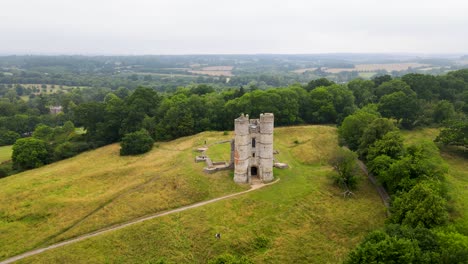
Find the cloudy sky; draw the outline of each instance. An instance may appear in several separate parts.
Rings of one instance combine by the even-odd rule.
[[[300,53],[330,53],[343,52],[366,53],[374,52],[383,53],[397,52],[418,53],[468,53],[468,0],[319,0],[112,0],[0,0],[0,54],[7,54],[205,54]]]

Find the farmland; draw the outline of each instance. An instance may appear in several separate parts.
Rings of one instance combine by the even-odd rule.
[[[374,72],[380,70],[384,70],[389,72],[396,71],[401,71],[406,70],[410,68],[418,68],[430,66],[428,64],[414,63],[394,63],[392,64],[356,64],[354,68],[325,68],[324,71],[326,72],[333,73],[337,73],[345,71],[369,72]]]

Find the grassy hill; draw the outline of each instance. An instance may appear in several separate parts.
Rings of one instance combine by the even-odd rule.
[[[468,235],[468,160],[451,148],[443,148],[441,151],[441,156],[449,166],[449,172],[446,178],[449,186],[449,194],[451,199],[450,204],[453,210],[451,215],[455,226],[461,233]],[[422,140],[428,140],[433,141],[439,133],[439,129],[429,128],[411,131],[404,131],[403,134],[407,143],[417,143]]]
[[[11,159],[12,151],[12,145],[8,146],[1,146],[0,149],[0,163],[7,161]]]
[[[202,263],[224,252],[247,256],[257,263],[335,263],[343,260],[347,253],[370,231],[382,226],[385,218],[385,210],[376,192],[366,179],[361,180],[355,198],[343,199],[340,190],[332,185],[330,177],[331,169],[325,162],[336,144],[336,128],[326,126],[305,126],[301,127],[278,128],[275,132],[275,149],[279,150],[278,160],[289,164],[292,168],[285,170],[275,170],[275,176],[281,179],[278,183],[238,197],[152,220],[25,259],[24,263],[79,262],[85,263],[120,262],[150,263],[162,258],[175,263]],[[229,139],[233,135],[224,135],[220,132],[205,132],[192,137],[188,137],[165,143],[160,143],[149,153],[136,157],[118,157],[118,145],[108,146],[55,164],[0,180],[0,249],[1,259],[38,246],[48,244],[140,216],[247,189],[232,182],[232,172],[225,171],[209,175],[202,173],[203,163],[193,163],[194,149],[206,140],[208,144]],[[224,159],[223,148],[228,150],[228,143],[212,148],[213,159]],[[218,231],[223,235],[219,241],[213,237]]]

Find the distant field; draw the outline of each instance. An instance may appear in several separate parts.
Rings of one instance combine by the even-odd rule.
[[[301,69],[298,69],[293,71],[294,73],[301,74],[307,71],[314,71],[318,68],[305,68]]]
[[[411,67],[412,68],[426,67],[431,65],[426,64],[414,63],[399,63],[395,64],[356,64],[354,68],[325,68],[324,71],[332,73],[337,73],[345,71],[369,72],[374,72],[380,70],[385,70],[390,72],[393,71],[399,71],[406,70]]]
[[[12,151],[12,145],[8,146],[1,146],[0,149],[0,163],[7,161],[11,159]]]
[[[224,76],[229,77],[233,76],[232,72],[230,71],[226,71],[218,70],[220,71],[212,70],[191,70],[187,72],[189,72],[195,74],[203,75],[216,76]]]
[[[74,88],[78,87],[79,88],[88,88],[85,86],[76,86],[56,85],[46,84],[46,88],[44,89],[42,88],[42,84],[20,84],[24,87],[29,89],[33,89],[35,88],[39,90],[36,92],[32,92],[36,95],[43,94],[51,94],[56,93],[60,91],[67,92]],[[29,101],[29,95],[24,95],[20,98],[24,101]]]
[[[275,175],[281,181],[269,187],[231,199],[155,219],[54,250],[26,259],[19,263],[153,263],[163,258],[172,263],[205,263],[210,259],[225,252],[247,256],[256,263],[340,263],[350,250],[370,231],[383,226],[386,212],[376,191],[366,179],[362,178],[354,198],[344,200],[340,190],[332,185],[329,176],[331,168],[323,162],[336,145],[336,128],[324,126],[304,126],[300,127],[277,128],[275,132],[275,147],[279,152],[275,159],[290,164],[290,170],[274,170]],[[225,171],[209,175],[200,173],[205,164],[192,162],[196,153],[191,150],[201,145],[228,139],[222,132],[206,132],[198,135],[163,144],[149,154],[140,157],[120,158],[116,155],[117,149],[114,145],[81,155],[72,161],[79,170],[87,171],[111,162],[109,169],[77,181],[66,183],[67,189],[57,188],[62,177],[57,177],[53,166],[37,173],[17,175],[7,187],[0,185],[0,196],[5,189],[23,193],[35,183],[34,194],[47,185],[57,186],[49,191],[42,189],[40,193],[56,193],[55,196],[46,195],[48,202],[69,200],[70,205],[62,204],[62,208],[70,212],[68,207],[74,205],[72,197],[85,192],[87,197],[75,198],[86,206],[86,200],[107,192],[106,186],[120,186],[125,189],[125,181],[138,180],[142,175],[162,173],[163,179],[156,178],[155,183],[141,189],[133,188],[131,193],[111,202],[109,209],[104,208],[100,218],[93,218],[110,224],[118,214],[120,219],[132,210],[142,212],[142,207],[154,207],[170,198],[180,206],[179,196],[191,191],[190,186],[199,186],[204,181],[205,198],[242,188],[232,183],[231,173]],[[47,231],[43,229],[21,230],[21,241],[24,233],[30,239],[30,233],[43,236]],[[165,186],[170,188],[183,179],[192,179],[180,189],[167,193]],[[11,243],[16,244],[16,250],[22,249],[13,240],[4,241],[3,249]],[[87,161],[98,157],[105,159],[97,164]],[[174,172],[166,172],[172,163],[177,167]],[[90,164],[87,170],[75,163]],[[163,178],[178,175],[168,182]],[[214,234],[221,233],[221,239],[215,239]],[[87,190],[85,185],[98,186]],[[221,153],[221,149],[211,148],[215,152]],[[70,169],[66,162],[60,165]],[[67,177],[76,178],[72,172]],[[0,229],[7,238],[11,236]],[[54,221],[55,213],[49,217]],[[40,202],[28,201],[36,205]],[[127,167],[116,166],[121,163]],[[217,147],[226,148],[226,144]],[[39,176],[43,180],[38,184]],[[55,225],[48,223],[49,228]],[[11,191],[8,195],[16,195]]]
[[[447,176],[447,180],[449,184],[449,194],[452,199],[450,203],[454,210],[452,217],[455,223],[455,226],[460,229],[461,232],[468,234],[468,166],[468,160],[448,149],[443,149],[440,153],[449,166],[449,172]],[[404,131],[403,134],[407,143],[416,143],[422,140],[434,140],[437,136],[440,130],[431,128],[422,129],[413,131]]]
[[[233,76],[232,72],[233,66],[211,66],[207,67],[203,67],[200,69],[194,69],[187,71],[194,74],[206,75],[213,76],[224,76],[229,77]],[[194,65],[193,64],[194,68],[198,68],[200,66],[198,65]]]
[[[370,79],[378,72],[360,72],[358,73],[359,77],[366,79]]]

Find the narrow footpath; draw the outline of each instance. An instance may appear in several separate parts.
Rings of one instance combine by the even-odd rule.
[[[390,206],[390,197],[386,190],[377,182],[377,180],[373,174],[369,172],[365,164],[360,160],[358,160],[358,164],[362,171],[367,175],[369,179],[376,188],[380,196],[382,201],[386,207],[388,209]]]
[[[201,202],[190,205],[185,206],[175,209],[139,218],[133,220],[125,223],[112,226],[79,236],[75,238],[71,239],[44,247],[29,251],[13,257],[4,260],[0,262],[2,264],[12,263],[19,260],[53,249],[78,242],[86,239],[104,234],[113,231],[117,230],[139,223],[149,220],[172,214],[184,211],[190,209],[203,206],[212,203],[230,198],[254,191],[264,187],[278,182],[279,178],[275,181],[270,183],[265,184],[261,183],[257,183],[253,184],[249,190],[244,191],[224,196]]]

